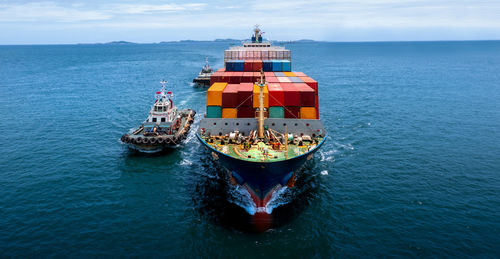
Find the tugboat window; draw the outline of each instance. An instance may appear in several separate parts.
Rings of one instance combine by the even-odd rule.
[[[152,120],[153,122],[157,122],[157,118],[153,118]]]
[[[165,122],[165,118],[161,118],[161,122]]]

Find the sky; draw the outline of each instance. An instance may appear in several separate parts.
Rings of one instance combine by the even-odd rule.
[[[63,44],[108,42],[121,40],[142,43],[183,40],[211,40],[219,38],[245,39],[249,37],[254,24],[260,24],[266,38],[273,40],[288,40],[309,39],[327,41],[405,41],[438,40],[500,40],[500,0],[307,0],[203,1],[193,0],[179,1],[175,0],[169,1],[145,0],[141,1],[91,0],[42,1],[0,0],[0,44]]]

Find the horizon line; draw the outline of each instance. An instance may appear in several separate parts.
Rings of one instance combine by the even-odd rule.
[[[228,39],[199,40],[192,40],[188,39],[172,41],[148,42],[135,42],[120,40],[105,42],[81,43],[44,43],[34,44],[30,43],[8,44],[0,44],[0,46],[47,46],[70,45],[114,45],[141,44],[145,45],[150,44],[157,44],[178,43],[201,42],[219,42],[240,41],[242,42],[247,40],[232,39],[228,38]],[[311,42],[326,43],[406,43],[413,42],[417,43],[430,42],[472,42],[495,41],[500,41],[500,39],[486,39],[454,40],[453,39],[447,40],[378,40],[356,41],[328,41],[322,40],[302,39],[297,40],[272,40],[269,42],[290,43],[307,43]]]

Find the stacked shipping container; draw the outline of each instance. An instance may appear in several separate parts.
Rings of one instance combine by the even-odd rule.
[[[225,68],[220,69],[211,76],[211,86],[207,92],[207,118],[254,118],[258,109],[260,87],[254,83],[260,79],[260,70],[264,71],[265,80],[267,84],[264,88],[264,106],[267,111],[266,115],[270,118],[286,118],[319,119],[318,98],[318,82],[301,72],[291,72],[290,51],[286,50],[279,51],[225,50]]]
[[[283,49],[269,50],[258,50],[254,49],[250,50],[244,49],[239,49],[235,50],[225,50],[224,55],[224,61],[231,60],[278,60],[282,59],[290,61],[291,59],[291,54],[290,50]]]
[[[229,60],[225,62],[225,71],[239,71],[254,72],[258,72],[262,69],[267,72],[275,71],[277,72],[282,71],[291,72],[291,62],[288,60],[263,60],[247,59],[245,60]]]

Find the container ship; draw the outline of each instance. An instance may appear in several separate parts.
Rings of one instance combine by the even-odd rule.
[[[301,72],[292,72],[290,51],[281,46],[274,46],[269,42],[263,40],[261,30],[256,26],[250,41],[227,49],[224,54],[225,67],[216,71],[210,78],[210,86],[206,94],[206,113],[196,134],[199,140],[211,154],[212,158],[228,171],[230,184],[242,186],[247,190],[255,204],[254,213],[271,213],[273,209],[268,206],[274,193],[287,186],[293,188],[298,171],[313,155],[325,141],[327,134],[319,118],[318,95],[318,82]]]

